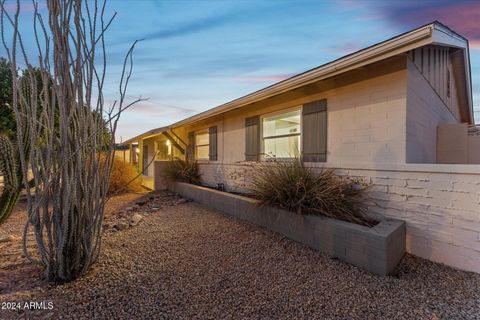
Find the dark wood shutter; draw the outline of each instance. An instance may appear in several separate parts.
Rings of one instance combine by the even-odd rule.
[[[195,133],[193,132],[189,132],[188,135],[188,141],[186,156],[188,161],[193,161],[195,158]]]
[[[327,144],[327,99],[321,99],[323,100],[316,101],[303,105],[302,114],[303,118],[302,135],[302,157],[304,162],[326,162]]]
[[[260,135],[259,124],[259,116],[254,117],[246,118],[245,122],[246,142],[245,161],[259,161],[260,145],[260,141],[259,133]]]
[[[214,126],[209,128],[209,160],[212,161],[217,161],[217,126]]]

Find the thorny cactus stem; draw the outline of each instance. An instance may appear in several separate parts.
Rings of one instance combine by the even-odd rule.
[[[0,174],[3,175],[4,183],[4,187],[0,199],[0,225],[10,216],[19,197],[20,191],[17,166],[14,148],[12,144],[7,136],[1,135],[0,138]]]

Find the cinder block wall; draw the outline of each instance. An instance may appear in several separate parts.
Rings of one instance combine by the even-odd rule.
[[[222,115],[197,122],[185,128],[184,132],[203,130],[217,125],[218,153],[218,163],[234,164],[245,160],[245,118],[267,114],[301,106],[306,103],[321,99],[327,99],[327,158],[332,162],[350,159],[370,163],[405,163],[406,155],[406,138],[407,80],[406,57],[400,57],[393,60],[326,80],[319,81],[298,89],[286,92],[239,109],[233,110]]]
[[[358,177],[373,183],[372,196],[378,205],[370,207],[371,214],[405,220],[407,229],[407,252],[434,261],[442,263],[456,268],[480,273],[480,166],[474,165],[409,164],[371,166],[356,164],[333,165],[334,164],[311,164],[314,170],[319,171],[323,165],[336,168],[336,172],[342,176]],[[204,163],[199,165],[205,183],[215,187],[218,182],[225,183],[230,191],[247,191],[254,164],[243,163],[220,165]]]
[[[455,112],[449,109],[445,103],[435,91],[424,76],[420,72],[410,60],[407,64],[408,73],[407,82],[407,106],[406,129],[406,163],[437,163],[437,126],[450,123],[460,123],[455,117]],[[456,108],[455,104],[451,107]]]

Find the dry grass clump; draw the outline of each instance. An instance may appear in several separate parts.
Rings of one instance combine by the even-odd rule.
[[[168,180],[172,181],[176,181],[189,183],[199,185],[201,184],[201,175],[199,171],[198,161],[190,161],[186,160],[176,159],[177,160],[170,161],[166,167],[165,172],[165,176]]]
[[[139,192],[144,190],[141,184],[141,178],[138,173],[135,167],[131,163],[123,161],[121,158],[114,157],[113,162],[113,167],[111,173],[111,178],[109,187],[108,192],[109,195],[120,194],[128,192]]]
[[[339,177],[330,169],[323,170],[318,174],[306,167],[299,158],[291,160],[265,163],[256,167],[253,172],[250,190],[253,196],[259,200],[261,204],[275,206],[301,214],[316,214],[364,225],[372,225],[376,223],[366,215],[369,198],[366,192],[369,186],[363,182]]]

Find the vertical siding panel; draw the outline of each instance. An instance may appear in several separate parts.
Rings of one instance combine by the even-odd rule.
[[[441,54],[440,56],[441,50],[439,49],[437,49],[437,64],[436,68],[437,72],[437,91],[441,97],[441,60]]]
[[[424,48],[421,48],[421,70],[423,71],[421,71],[424,76],[425,74],[425,52]]]
[[[433,77],[434,72],[433,55],[433,50],[434,49],[430,48],[428,53],[428,81],[429,79],[430,83],[433,83],[434,75]]]
[[[442,84],[442,90],[445,102],[446,102],[446,85],[445,87],[446,79],[446,63],[445,59],[446,53],[445,49],[443,50],[442,51],[442,75],[443,79]]]
[[[422,70],[423,73],[421,61],[422,60],[421,53],[420,49],[415,49],[415,62],[419,70]]]
[[[444,100],[445,102],[444,93],[444,59],[443,61],[444,50],[442,47],[440,50],[440,60],[439,58],[440,64],[440,78],[439,93],[443,101]]]
[[[438,50],[437,49],[433,49],[433,76],[434,80],[433,81],[435,90],[438,94],[438,63],[437,54]]]

